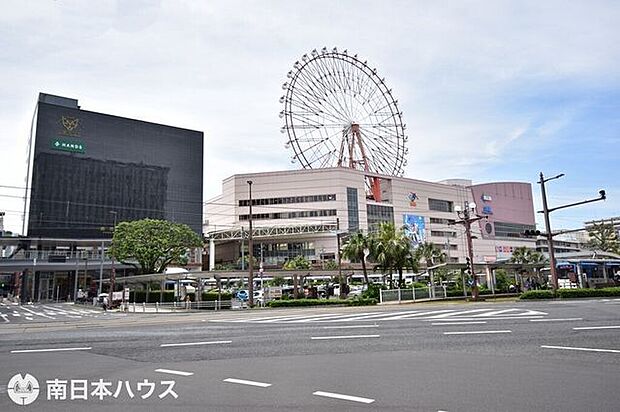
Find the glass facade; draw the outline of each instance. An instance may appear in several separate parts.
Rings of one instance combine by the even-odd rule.
[[[373,231],[377,229],[380,223],[387,222],[394,223],[394,212],[392,206],[379,205],[371,204],[367,204],[367,212],[368,230]]]
[[[50,100],[41,94],[38,105],[32,165],[30,201],[28,219],[28,236],[67,238],[99,238],[112,236],[110,231],[102,231],[102,227],[110,228],[114,222],[128,221],[146,218],[164,219],[189,225],[197,234],[202,232],[203,133],[199,132],[82,110],[77,105],[77,101],[60,97]]]
[[[429,204],[429,209],[433,211],[449,212],[453,212],[454,210],[452,201],[433,199],[429,198],[428,200]]]
[[[358,196],[358,192],[356,188],[347,187],[347,197],[348,219],[348,230],[353,232],[359,230],[359,219]]]

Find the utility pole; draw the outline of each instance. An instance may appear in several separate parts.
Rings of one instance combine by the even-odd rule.
[[[543,206],[543,210],[537,213],[543,213],[545,222],[545,235],[548,244],[550,265],[550,271],[552,279],[552,286],[555,292],[558,288],[558,283],[557,272],[554,249],[553,238],[556,235],[551,233],[549,214],[553,211],[579,205],[607,199],[605,190],[599,190],[599,197],[565,205],[549,208],[547,202],[545,183],[549,181],[563,177],[564,173],[559,174],[553,177],[545,178],[542,172],[540,172],[540,179],[537,183],[541,184],[541,193]]]
[[[340,292],[339,296],[342,300],[346,298],[344,290],[345,288],[345,282],[342,275],[341,254],[340,230],[339,218],[337,218],[336,221],[337,248],[338,258],[338,268],[339,278]]]
[[[467,264],[472,276],[472,300],[478,300],[478,289],[477,278],[474,269],[473,241],[471,231],[471,224],[475,222],[488,217],[475,214],[476,204],[473,202],[469,202],[465,201],[463,209],[459,206],[455,207],[457,214],[461,220],[455,222],[452,224],[460,224],[464,226],[465,230],[468,251]]]
[[[112,264],[111,268],[110,283],[110,295],[108,301],[109,301],[109,305],[112,306],[113,302],[113,295],[115,287],[115,260],[113,255],[111,254]],[[112,232],[114,237],[115,228],[117,223],[117,212],[115,211],[110,211],[110,213],[114,216],[113,221],[113,230]],[[113,244],[113,242],[111,242],[111,247]],[[123,294],[124,296],[124,291]]]
[[[246,182],[249,186],[249,236],[248,240],[249,256],[248,268],[249,272],[248,281],[249,285],[248,290],[249,307],[253,307],[254,303],[253,293],[254,289],[253,280],[253,231],[252,208],[252,185],[253,183],[250,179]]]

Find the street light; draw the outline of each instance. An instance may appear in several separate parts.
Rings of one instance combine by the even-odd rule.
[[[545,235],[547,239],[549,254],[550,271],[552,279],[552,286],[554,290],[558,290],[558,281],[553,240],[554,234],[551,233],[549,214],[556,210],[607,199],[605,190],[599,190],[599,198],[590,199],[583,201],[573,203],[552,208],[548,208],[545,185],[546,182],[557,179],[564,176],[564,173],[548,178],[544,178],[543,172],[540,172],[540,179],[537,183],[541,185],[541,193],[543,206],[543,210],[537,213],[544,213],[545,228],[546,232]]]
[[[478,290],[476,274],[474,270],[473,249],[473,244],[471,230],[471,223],[488,218],[488,216],[483,216],[475,214],[476,204],[473,202],[464,201],[464,208],[457,204],[454,209],[461,220],[449,224],[460,224],[464,226],[466,235],[468,253],[467,262],[468,268],[472,275],[472,299],[474,300],[478,299]]]
[[[253,293],[254,289],[253,284],[253,236],[252,213],[252,180],[248,180],[247,183],[249,187],[249,237],[248,239],[249,257],[248,269],[249,273],[248,277],[249,285],[248,290],[249,298],[249,305],[251,308],[254,304]]]

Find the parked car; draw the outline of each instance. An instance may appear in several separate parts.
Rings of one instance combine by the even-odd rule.
[[[236,292],[236,298],[242,301],[246,301],[249,299],[249,295],[247,290],[240,290]]]

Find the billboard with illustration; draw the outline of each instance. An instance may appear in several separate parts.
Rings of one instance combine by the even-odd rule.
[[[420,244],[426,241],[425,223],[424,216],[415,215],[409,214],[403,214],[403,221],[405,229],[405,234],[412,239],[412,246],[415,248]]]

